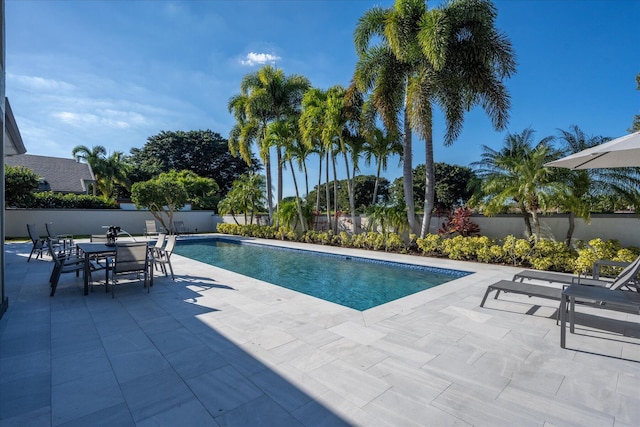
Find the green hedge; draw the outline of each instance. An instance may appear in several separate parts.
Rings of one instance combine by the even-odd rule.
[[[115,201],[105,199],[100,197],[88,195],[68,194],[49,192],[38,192],[33,193],[34,199],[30,208],[59,209],[117,209],[118,207]]]
[[[427,235],[424,239],[411,235],[411,242],[408,246],[399,235],[392,233],[365,232],[355,235],[342,232],[335,234],[331,231],[323,232],[312,230],[300,234],[287,227],[244,225],[222,223],[217,226],[217,232],[226,234],[301,242],[371,250],[405,253],[416,252],[421,255],[478,262],[518,266],[539,269],[580,274],[590,272],[595,261],[601,259],[630,262],[640,255],[640,248],[622,248],[617,240],[603,241],[599,239],[593,239],[587,243],[579,242],[575,250],[567,247],[564,243],[547,240],[541,240],[535,243],[531,240],[517,238],[511,235],[501,239],[491,239],[485,236],[443,238],[439,235]],[[619,270],[612,268],[603,270],[602,274],[614,276]]]

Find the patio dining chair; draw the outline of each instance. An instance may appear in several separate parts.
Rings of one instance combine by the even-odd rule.
[[[36,224],[27,224],[28,233],[33,245],[27,261],[28,263],[35,252],[36,254],[36,259],[43,256],[43,251],[45,247],[46,243],[45,239],[41,238],[37,230]]]
[[[164,233],[159,233],[155,244],[151,249],[154,257],[159,256],[160,252],[163,248],[166,241],[166,234]]]
[[[54,266],[50,278],[51,291],[50,296],[54,296],[60,277],[62,273],[75,272],[77,277],[82,270],[84,274],[88,274],[88,281],[92,283],[92,273],[106,268],[106,266],[91,260],[89,264],[89,271],[85,271],[84,257],[63,252],[59,252],[55,250],[55,245],[48,242],[47,247],[50,255],[54,263]]]
[[[165,247],[154,254],[153,262],[155,267],[160,267],[162,272],[167,276],[167,271],[166,266],[168,266],[171,273],[172,280],[175,280],[175,278],[170,259],[175,246],[176,240],[177,235],[171,235],[167,238],[167,242]]]
[[[71,252],[74,245],[73,235],[69,234],[59,234],[55,232],[54,226],[52,222],[45,223],[47,233],[47,237],[55,244],[61,244],[64,252],[72,253]]]
[[[119,279],[125,276],[129,277],[134,276],[138,280],[142,275],[144,286],[149,294],[152,283],[152,271],[150,267],[150,261],[148,245],[146,242],[125,242],[116,244],[116,254],[110,269],[111,271],[111,282],[112,298],[115,298],[115,286],[123,282]]]
[[[145,220],[145,229],[144,233],[145,237],[153,236],[157,236],[160,232],[164,232],[162,227],[158,227],[156,221],[154,220]]]
[[[190,228],[186,227],[183,221],[174,221],[174,226],[175,234],[179,234],[177,235],[184,234],[190,234]]]

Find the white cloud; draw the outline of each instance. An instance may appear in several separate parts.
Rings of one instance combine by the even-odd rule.
[[[255,65],[260,65],[277,61],[281,59],[281,57],[272,54],[264,53],[260,53],[250,52],[246,57],[246,59],[240,61],[242,65],[252,66]]]
[[[67,82],[35,76],[21,75],[12,74],[8,73],[7,78],[11,84],[15,84],[16,86],[28,91],[71,91],[75,86]]]

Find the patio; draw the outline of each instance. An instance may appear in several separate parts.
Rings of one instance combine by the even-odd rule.
[[[85,297],[82,293],[82,277],[62,275],[55,297],[49,298],[48,280],[52,265],[50,259],[26,261],[32,244],[6,243],[6,288],[10,307],[0,321],[0,425],[59,426],[111,425],[252,426],[335,425],[390,426],[432,425],[519,426],[567,425],[588,426],[640,426],[640,316],[581,307],[576,333],[567,335],[567,350],[560,349],[560,329],[555,320],[557,302],[510,294],[488,300],[485,308],[478,307],[488,284],[513,277],[516,268],[268,241],[277,244],[467,270],[477,273],[363,312],[360,312],[174,255],[175,282],[157,274],[150,295],[137,285],[119,287],[115,300],[101,288]],[[606,331],[589,327],[602,317],[613,319]]]

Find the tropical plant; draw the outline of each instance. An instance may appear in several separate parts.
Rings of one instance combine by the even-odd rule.
[[[434,203],[434,183],[432,121],[432,104],[439,104],[444,112],[447,129],[444,141],[449,146],[461,132],[465,112],[478,104],[485,110],[497,130],[506,127],[510,100],[502,80],[509,77],[515,70],[515,62],[510,41],[493,26],[498,13],[492,3],[486,0],[454,0],[437,9],[427,10],[424,0],[396,0],[393,9],[373,8],[360,18],[355,34],[356,49],[359,55],[355,79],[362,91],[372,91],[372,99],[387,129],[393,132],[398,130],[399,111],[403,111],[404,118],[403,163],[403,187],[412,231],[417,231],[411,179],[411,134],[413,130],[425,141],[426,171],[424,214],[420,235],[424,236],[428,231]],[[372,47],[368,46],[373,38],[380,43]]]
[[[245,224],[252,224],[255,216],[259,212],[264,209],[263,204],[265,201],[265,180],[264,176],[252,173],[242,175],[234,182],[231,190],[218,206],[222,210],[223,214],[235,212],[234,219],[236,214],[242,212],[244,215]]]
[[[564,184],[563,191],[555,198],[557,206],[568,213],[569,225],[565,240],[566,245],[570,247],[575,226],[575,217],[590,221],[590,211],[593,210],[592,200],[600,196],[613,195],[625,200],[630,204],[634,205],[636,211],[640,210],[640,168],[610,168],[571,170],[562,168],[556,170],[556,178]],[[606,142],[610,139],[600,136],[588,136],[575,125],[570,127],[570,131],[560,130],[559,140],[562,146],[559,155],[563,156],[570,155]]]
[[[89,164],[97,180],[100,179],[102,172],[102,163],[106,157],[107,153],[106,148],[100,145],[92,147],[91,149],[84,145],[78,145],[72,149],[72,156]],[[93,196],[97,195],[97,184],[92,184]]]
[[[253,73],[248,74],[242,79],[240,87],[240,94],[233,96],[229,101],[228,106],[229,110],[234,116],[236,123],[230,132],[229,145],[230,152],[235,156],[239,154],[249,165],[251,160],[251,145],[255,143],[259,149],[260,157],[265,166],[268,211],[270,221],[273,215],[273,206],[270,150],[265,141],[268,124],[274,121],[286,119],[290,115],[299,110],[303,94],[310,85],[309,80],[304,77],[296,75],[286,76],[283,71],[268,65]],[[278,203],[282,198],[282,184],[281,151],[277,148],[278,182]]]
[[[97,176],[97,185],[103,197],[109,199],[114,197],[117,185],[118,185],[130,190],[130,182],[128,178],[129,165],[125,159],[123,153],[119,151],[115,151],[109,156],[99,161],[99,168]]]
[[[402,155],[402,146],[398,136],[387,133],[385,134],[382,129],[376,128],[371,132],[366,134],[363,148],[366,165],[370,165],[373,159],[375,159],[376,165],[376,177],[372,201],[371,204],[374,205],[378,203],[378,189],[381,171],[386,171],[389,157],[393,155]]]
[[[480,161],[472,164],[480,168],[477,172],[483,180],[481,190],[484,197],[484,212],[488,215],[493,215],[502,211],[503,207],[512,201],[516,202],[523,216],[525,223],[525,232],[527,237],[534,235],[537,241],[541,233],[539,218],[540,211],[553,204],[553,196],[557,196],[563,189],[559,183],[555,181],[554,170],[543,165],[557,156],[550,144],[554,137],[545,137],[534,146],[533,139],[535,131],[527,127],[521,134],[509,134],[505,137],[503,149],[497,151],[485,145],[482,146],[483,152]]]
[[[478,224],[474,223],[471,219],[472,213],[471,209],[464,207],[459,207],[448,214],[447,220],[438,231],[438,234],[447,236],[458,235],[465,237],[469,237],[480,233],[480,228]]]

